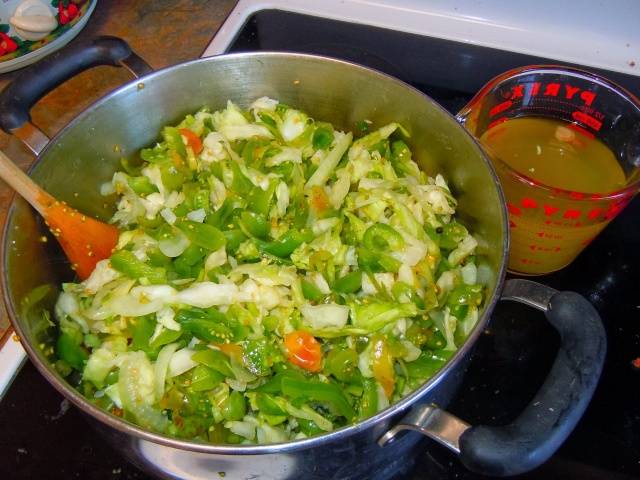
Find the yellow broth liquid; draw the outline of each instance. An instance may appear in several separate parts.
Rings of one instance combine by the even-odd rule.
[[[480,139],[494,162],[506,196],[510,212],[511,242],[509,270],[527,274],[541,274],[557,270],[569,264],[580,252],[611,220],[605,214],[611,206],[607,202],[566,197],[547,190],[533,187],[509,174],[507,169],[494,159],[498,159],[520,174],[549,187],[578,192],[573,197],[581,197],[580,193],[591,194],[607,194],[618,190],[626,186],[626,177],[612,151],[600,141],[561,121],[539,117],[526,117],[509,120],[495,126],[484,133]]]

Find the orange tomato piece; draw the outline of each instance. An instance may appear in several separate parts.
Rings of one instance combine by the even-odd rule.
[[[314,186],[311,190],[309,201],[311,208],[315,211],[320,214],[324,212],[329,208],[330,202],[328,197],[323,187],[319,186]]]
[[[380,383],[388,399],[393,393],[395,386],[395,378],[393,358],[386,342],[383,337],[375,337],[372,339],[373,343],[373,353],[372,370],[374,378]]]
[[[188,129],[182,128],[184,129],[179,129],[179,133],[186,139],[188,146],[190,146],[195,154],[199,154],[203,149],[203,145],[201,139],[195,133]]]
[[[291,363],[311,372],[316,372],[321,370],[322,364],[322,355],[320,343],[309,333],[302,331],[293,331],[285,336],[284,342],[288,355],[288,359]]]

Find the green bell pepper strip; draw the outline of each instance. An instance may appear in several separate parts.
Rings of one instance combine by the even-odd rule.
[[[363,379],[363,391],[358,410],[358,418],[363,419],[368,418],[376,414],[378,410],[378,401],[377,382],[373,379]]]
[[[421,310],[425,308],[425,304],[424,300],[420,297],[414,288],[406,283],[401,281],[397,281],[392,287],[391,292],[393,296],[396,300],[400,302],[408,300],[416,304],[417,307]]]
[[[226,240],[226,250],[230,253],[235,253],[239,247],[242,242],[248,238],[240,229],[232,229],[230,230],[225,230],[222,232]]]
[[[437,329],[431,328],[424,344],[425,347],[434,350],[441,350],[445,348],[447,344],[446,340],[443,334]]]
[[[312,436],[320,434],[325,432],[316,425],[316,423],[311,420],[304,419],[300,418],[296,418],[299,425],[301,432],[308,436]]]
[[[390,226],[382,223],[376,223],[366,230],[363,237],[363,245],[368,249],[374,251],[380,251],[391,250],[395,251],[403,248],[405,243],[400,233]]]
[[[468,232],[466,228],[462,225],[456,222],[452,222],[448,224],[445,224],[442,228],[442,232],[440,236],[439,247],[446,249],[455,249],[460,241],[467,236]]]
[[[223,343],[233,338],[233,331],[227,326],[215,323],[205,319],[196,319],[181,320],[181,324],[184,329],[192,334],[197,338],[204,341],[218,343]]]
[[[144,176],[135,176],[127,178],[127,182],[129,186],[136,194],[141,195],[145,195],[153,193],[158,191],[156,186],[152,184],[148,178]]]
[[[263,239],[269,234],[269,226],[266,218],[262,215],[247,211],[243,211],[240,215],[239,224],[240,228],[246,235]]]
[[[207,253],[202,247],[195,244],[196,243],[191,243],[185,250],[182,254],[176,258],[179,259],[187,265],[189,266],[193,266],[200,263]]]
[[[219,350],[209,349],[198,351],[192,355],[192,360],[193,360],[215,370],[228,378],[235,378],[229,359],[229,358]]]
[[[226,198],[220,207],[213,213],[207,216],[204,222],[225,231],[228,226],[231,215],[235,207],[234,201],[230,198]]]
[[[208,391],[212,389],[223,381],[225,377],[219,372],[204,365],[198,365],[192,370],[191,384],[189,385],[189,389],[195,392],[201,392]]]
[[[58,338],[56,344],[56,353],[59,358],[64,361],[76,370],[82,371],[85,363],[89,357],[86,351],[81,346],[72,336],[65,333],[62,333]]]
[[[282,394],[283,391],[282,382],[284,378],[290,378],[302,382],[307,381],[304,375],[298,371],[289,369],[277,373],[270,379],[266,382],[260,386],[254,389],[254,391],[259,392],[275,394]]]
[[[391,164],[397,175],[402,177],[407,176],[411,176],[420,179],[421,173],[416,164],[412,160],[412,155],[410,149],[404,141],[400,140],[396,140],[391,143]]]
[[[244,367],[251,373],[257,376],[268,376],[271,372],[271,366],[273,363],[274,352],[272,346],[264,339],[259,339],[246,341],[243,345],[243,354],[242,358]]]
[[[307,243],[313,240],[314,236],[312,232],[305,229],[301,230],[293,229],[289,229],[286,233],[276,240],[269,242],[260,244],[259,247],[261,251],[266,252],[279,257],[287,257],[297,248],[304,243]]]
[[[276,189],[278,182],[272,180],[266,190],[263,190],[259,187],[254,187],[249,196],[247,202],[247,208],[255,213],[267,216],[269,213],[271,205],[271,201]]]
[[[216,251],[225,245],[226,239],[222,232],[215,227],[206,223],[201,223],[184,220],[180,220],[175,224],[180,230],[184,232],[191,242],[201,247],[211,251]]]
[[[451,307],[466,305],[478,306],[482,303],[483,297],[482,290],[483,292],[483,286],[478,284],[472,285],[462,285],[454,288],[449,294],[447,298],[447,304]]]
[[[401,265],[401,262],[387,254],[377,251],[373,251],[363,247],[358,247],[356,250],[358,258],[358,264],[363,271],[375,273],[382,272],[392,272],[397,273]]]
[[[252,190],[254,186],[250,179],[245,176],[242,172],[239,166],[235,161],[230,161],[230,167],[233,173],[233,179],[231,187],[236,193],[242,196],[248,195]]]
[[[138,279],[145,278],[150,282],[156,284],[166,283],[166,270],[161,267],[153,267],[138,259],[131,251],[125,250],[119,250],[112,254],[110,261],[111,267],[132,279]]]
[[[325,150],[333,143],[334,137],[333,128],[328,124],[318,124],[318,125],[313,134],[312,141],[313,148],[316,150]]]
[[[287,416],[288,414],[278,403],[274,397],[267,393],[260,392],[256,393],[255,402],[260,412],[266,415],[275,416]]]
[[[145,315],[143,316],[137,317],[131,320],[129,327],[131,332],[131,341],[130,348],[134,351],[141,350],[148,354],[151,358],[157,356],[158,351],[152,348],[149,341],[153,334],[155,329],[156,322],[152,315]]]
[[[423,380],[432,377],[446,362],[455,352],[451,351],[440,350],[436,352],[431,352],[425,351],[414,361],[406,363],[406,369],[409,377],[419,380]]]
[[[170,150],[174,151],[180,155],[184,159],[186,158],[187,154],[185,146],[180,133],[177,128],[173,127],[165,127],[162,131],[163,138],[167,145]]]
[[[234,339],[234,332],[228,325],[229,321],[224,314],[214,309],[200,310],[191,309],[191,310],[184,309],[177,312],[175,319],[181,326],[184,330],[189,332],[197,338],[208,342],[225,343]]]
[[[349,382],[355,377],[358,364],[358,355],[355,351],[350,349],[334,348],[328,354],[325,361],[325,371],[331,374],[339,380],[345,382]]]
[[[339,387],[333,384],[309,380],[297,380],[290,377],[284,377],[282,380],[282,393],[287,396],[293,399],[300,398],[305,398],[314,401],[330,404],[338,415],[345,417],[349,421],[353,420],[356,414],[353,408]]]
[[[239,421],[245,416],[247,407],[244,395],[240,392],[234,390],[224,402],[222,406],[222,414],[225,419],[229,421]]]
[[[353,270],[355,271],[349,273],[342,277],[336,280],[333,286],[333,290],[339,293],[346,294],[354,293],[361,289],[362,283],[362,271],[358,270]]]
[[[182,330],[176,330],[164,329],[154,340],[149,342],[149,347],[153,350],[159,350],[159,348],[163,346],[178,340],[183,334]]]
[[[304,298],[308,300],[318,302],[322,300],[325,296],[315,285],[308,281],[302,278],[301,283],[301,287]]]

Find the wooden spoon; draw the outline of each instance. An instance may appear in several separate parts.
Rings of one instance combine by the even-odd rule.
[[[72,266],[81,279],[86,279],[94,269],[97,262],[110,257],[113,250],[117,243],[119,233],[116,227],[84,215],[66,204],[57,200],[39,186],[19,168],[14,164],[8,156],[0,150],[0,177],[37,210],[44,219],[52,234],[57,238]]]

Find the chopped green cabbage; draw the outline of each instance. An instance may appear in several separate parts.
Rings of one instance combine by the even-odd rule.
[[[113,222],[121,229],[119,241],[111,259],[100,261],[87,281],[65,284],[54,311],[59,323],[58,364],[76,385],[92,402],[143,427],[166,435],[214,443],[264,443],[285,442],[328,432],[379,412],[429,379],[474,329],[485,301],[475,261],[478,242],[455,218],[456,203],[443,176],[430,177],[420,170],[410,151],[408,131],[393,122],[358,138],[273,99],[261,97],[246,110],[230,101],[219,111],[202,110],[163,130],[161,142],[140,152],[142,164],[128,172],[117,172],[101,191],[118,196]],[[202,146],[189,142],[180,129],[188,129],[199,138]]]

